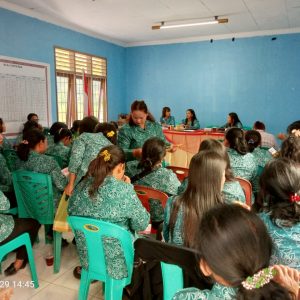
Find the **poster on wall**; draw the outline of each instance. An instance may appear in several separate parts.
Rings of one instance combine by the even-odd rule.
[[[27,115],[30,113],[36,113],[39,118],[39,123],[43,126],[49,127],[52,123],[50,88],[50,65],[44,63],[3,56],[0,56],[0,118],[2,118],[6,125],[6,131],[5,135],[8,137],[15,137],[22,129],[23,125],[27,120]]]

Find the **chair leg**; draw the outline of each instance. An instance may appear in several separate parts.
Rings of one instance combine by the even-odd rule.
[[[88,272],[82,268],[81,273],[80,285],[79,292],[79,300],[85,300],[87,299],[89,290],[90,282],[88,274]]]
[[[111,279],[107,279],[106,283],[105,284],[105,300],[122,300],[123,290],[123,286],[116,280]]]
[[[58,273],[60,271],[61,259],[61,249],[62,237],[62,233],[60,232],[55,231],[53,232],[54,246],[54,273]]]
[[[37,275],[34,258],[33,254],[32,247],[29,236],[28,236],[25,244],[27,252],[28,258],[31,274],[32,279],[34,283],[34,287],[37,288],[39,287],[39,283],[38,280]]]
[[[48,244],[52,244],[52,240],[50,240],[47,236],[47,234],[51,229],[53,225],[46,224],[44,225],[45,235],[45,243]]]

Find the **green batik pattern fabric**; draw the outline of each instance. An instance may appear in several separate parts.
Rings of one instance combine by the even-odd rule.
[[[175,126],[175,120],[174,116],[170,116],[169,118],[165,118],[161,117],[160,119],[160,123],[163,124]]]
[[[92,160],[96,158],[102,148],[106,146],[111,145],[110,141],[104,137],[102,133],[82,133],[74,142],[71,151],[69,166],[68,168],[70,173],[75,173],[76,177],[75,186],[86,173],[89,165]]]
[[[4,241],[11,233],[13,231],[14,225],[14,221],[12,216],[10,215],[6,215],[1,213],[2,210],[7,210],[10,208],[10,204],[8,199],[6,197],[0,189],[0,242]]]
[[[272,253],[271,264],[273,265],[277,264],[281,264],[289,267],[294,268],[300,271],[300,222],[299,222],[291,227],[284,226],[284,221],[278,219],[273,222],[270,217],[269,213],[262,213],[258,215],[264,222],[273,241],[274,245],[273,254]]]
[[[53,158],[48,156],[44,154],[40,154],[34,151],[30,151],[30,153],[27,161],[19,161],[19,169],[24,169],[24,170],[47,174],[51,176],[53,192],[54,203],[54,207],[56,208],[62,195],[62,193],[67,183],[66,177],[61,173],[61,169],[58,164]]]
[[[225,203],[229,204],[233,202],[234,201],[238,201],[244,203],[246,203],[246,200],[244,192],[239,182],[237,181],[226,181],[224,184],[223,190],[222,192]]]
[[[8,150],[13,149],[11,142],[4,136],[2,134],[3,138],[3,141],[1,145],[0,146],[0,150]]]
[[[241,186],[239,182],[237,181],[227,181],[224,183],[223,192],[222,190],[224,201],[229,204],[233,202],[234,201],[239,201],[244,203],[246,202],[245,195]],[[178,195],[183,193],[186,189],[188,184],[188,178],[185,178],[178,189]]]
[[[62,168],[66,168],[68,166],[71,152],[71,148],[66,146],[61,142],[57,142],[59,143],[54,143],[50,146],[48,146],[48,148],[46,152],[46,154],[59,156],[62,160],[63,163]]]
[[[146,121],[145,125],[145,129],[135,125],[131,126],[129,124],[125,124],[119,131],[118,136],[118,145],[125,151],[127,159],[129,160],[134,158],[132,154],[133,149],[142,148],[145,141],[152,137],[160,137],[169,147],[170,143],[166,139],[162,131],[161,125],[155,122]]]
[[[236,297],[237,289],[229,287],[224,286],[217,283],[216,282],[211,290],[201,290],[194,288],[187,288],[177,292],[173,297],[172,300],[231,300],[236,299]]]
[[[171,235],[169,225],[170,218],[172,207],[174,202],[177,198],[177,196],[171,196],[168,200],[165,209],[164,214],[163,235],[166,242],[178,245],[183,245],[184,241],[183,240],[182,232],[183,220],[183,211],[182,207],[179,208],[175,225],[172,237]]]
[[[92,180],[91,178],[86,179],[79,183],[74,190],[72,195],[69,200],[68,215],[88,217],[116,224],[131,232],[134,240],[135,232],[143,230],[149,225],[149,214],[142,205],[135,192],[132,185],[119,180],[111,176],[107,176],[102,184],[98,189],[94,197],[89,197],[89,190]],[[104,244],[107,266],[107,270],[111,277],[118,279],[126,277],[127,275],[123,252],[118,241],[114,239],[106,239]],[[86,259],[87,255],[87,251],[84,238],[82,234],[76,234],[77,242],[77,247],[81,263],[84,268],[88,268],[88,263]]]
[[[12,178],[10,170],[8,169],[6,161],[3,155],[0,152],[0,182],[1,190],[5,192],[12,190]]]
[[[46,135],[48,146],[48,148],[53,146],[55,144],[54,141],[54,136],[49,134],[47,135]]]
[[[191,129],[195,130],[200,129],[200,121],[199,123],[198,119],[195,119],[193,123],[193,125],[191,125],[191,122],[189,122],[186,124],[187,128],[185,129]],[[185,119],[182,119],[182,124],[185,124]]]
[[[244,155],[239,154],[238,152],[233,149],[229,148],[227,148],[228,153],[230,161],[231,169],[235,177],[240,177],[248,180],[253,184],[257,174],[258,167],[255,159],[251,152]]]

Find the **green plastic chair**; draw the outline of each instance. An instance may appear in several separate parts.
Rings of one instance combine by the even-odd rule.
[[[61,157],[57,155],[49,154],[46,153],[46,155],[51,157],[57,162],[61,169],[62,167],[63,169],[63,161]]]
[[[38,289],[39,285],[36,270],[32,247],[31,245],[30,238],[28,233],[23,233],[23,234],[8,242],[3,245],[0,246],[0,262],[2,261],[5,256],[9,253],[22,246],[25,246],[27,251],[28,258],[31,272],[32,279],[34,283],[34,287]]]
[[[132,236],[128,231],[117,225],[110,223],[94,219],[74,216],[69,216],[68,221],[76,237],[75,232],[82,232],[85,236],[87,251],[88,269],[82,268],[79,295],[79,300],[87,300],[90,283],[93,280],[98,280],[105,283],[105,300],[122,300],[123,288],[129,284],[130,285],[133,268],[134,253]],[[105,257],[102,240],[103,237],[110,237],[119,240],[122,247],[127,267],[128,277],[121,279],[114,279],[107,273]]]
[[[163,282],[163,300],[171,300],[176,292],[184,288],[183,279],[183,273],[182,268],[176,265],[164,263],[165,262],[161,262],[161,266]]]
[[[20,218],[32,218],[37,220],[41,224],[45,225],[45,238],[46,243],[49,242],[46,236],[49,228],[51,228],[54,220],[54,211],[52,183],[50,175],[41,173],[19,170],[12,173],[13,183],[18,205],[18,213]],[[58,273],[60,268],[61,252],[61,245],[62,233],[54,231],[53,241],[54,239],[54,273]]]
[[[3,151],[3,155],[6,161],[8,169],[12,172],[12,171],[16,170],[16,163],[18,159],[18,157],[16,151],[12,149],[6,149],[4,150]]]

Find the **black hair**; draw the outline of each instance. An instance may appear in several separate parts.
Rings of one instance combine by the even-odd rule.
[[[4,122],[2,118],[0,118],[0,133],[4,132],[3,131],[3,126]]]
[[[261,135],[258,131],[254,130],[248,130],[250,131],[246,131],[245,135],[245,139],[247,143],[249,152],[253,152],[255,148],[256,148],[261,145]]]
[[[50,135],[54,136],[61,128],[68,129],[68,127],[65,123],[61,122],[54,122],[50,128],[49,133]]]
[[[98,119],[96,117],[92,116],[89,116],[85,117],[81,120],[79,128],[79,134],[81,134],[85,132],[88,133],[93,133],[95,128],[98,123]]]
[[[155,120],[153,116],[148,110],[148,108],[146,104],[143,100],[135,100],[131,105],[131,113],[134,111],[143,111],[146,115],[147,113],[147,120],[153,122],[155,122]],[[132,118],[132,115],[130,114],[129,120],[128,124],[131,126],[139,126],[135,124]]]
[[[233,122],[231,126],[233,127],[236,126],[237,123],[241,123],[242,124],[237,114],[238,113],[232,112],[231,111],[228,115],[230,116]]]
[[[290,134],[291,134],[294,129],[299,130],[300,130],[300,120],[298,120],[290,124],[287,128],[287,133]]]
[[[37,117],[39,116],[35,113],[29,113],[27,117],[27,121],[31,121],[31,118],[35,116]]]
[[[292,195],[300,195],[300,169],[298,165],[292,161],[286,158],[276,158],[267,163],[260,177],[260,190],[259,197],[256,202],[263,210],[270,213],[271,220],[276,224],[275,221],[279,220],[282,226],[290,227],[300,222],[300,202],[294,202],[290,199]]]
[[[235,128],[230,128],[227,132],[226,130],[225,138],[228,142],[230,147],[231,148],[235,150],[240,154],[243,155],[247,154],[248,150],[247,144],[244,136],[244,132],[242,129],[234,127]]]
[[[27,161],[28,159],[30,150],[35,148],[34,147],[41,141],[45,141],[45,136],[42,131],[36,128],[26,131],[23,135],[23,141],[18,145],[17,152],[18,157],[23,161]]]
[[[170,112],[172,110],[168,107],[163,107],[162,112],[162,117],[163,119],[166,115],[166,112]]]
[[[104,122],[102,123],[98,123],[95,128],[94,132],[96,133],[100,132],[103,133],[104,137],[106,137],[112,144],[116,145],[117,143],[117,131],[115,125],[111,123]]]
[[[144,177],[150,173],[156,168],[156,164],[161,161],[162,161],[166,154],[166,146],[165,142],[161,139],[157,137],[152,137],[152,138],[147,139],[142,148],[142,155],[139,165],[138,163],[138,168],[143,169],[140,173],[136,175],[131,178],[131,182],[133,183],[143,177]]]
[[[72,124],[72,126],[71,130],[72,134],[77,133],[79,129],[80,125],[81,120],[80,122],[80,120],[74,120]]]
[[[196,114],[194,110],[190,108],[191,109],[187,109],[187,111],[189,111],[192,115],[192,119],[191,126],[194,126],[194,121],[197,120]],[[184,124],[186,125],[188,123],[188,119],[186,117]]]
[[[23,137],[26,132],[35,128],[41,130],[40,127],[40,125],[35,121],[28,121],[24,123],[23,133]]]
[[[202,263],[206,263],[215,275],[219,276],[231,286],[238,289],[237,294],[237,300],[254,300],[273,299],[282,300],[291,299],[288,291],[273,280],[259,288],[255,288],[250,290],[243,287],[242,282],[253,275],[269,266],[273,247],[271,238],[263,221],[254,213],[247,210],[239,205],[227,205],[223,204],[217,206],[206,212],[202,218],[199,228],[199,234],[197,238],[198,245],[197,249],[201,254]]]
[[[89,196],[94,197],[99,187],[100,187],[107,175],[109,175],[117,165],[121,163],[125,164],[125,154],[123,150],[119,147],[115,145],[111,145],[105,147],[101,149],[98,155],[95,159],[91,161],[84,179],[91,177],[93,180],[89,190]]]
[[[258,130],[265,130],[265,124],[264,123],[260,121],[256,121],[253,126],[253,129]]]
[[[54,143],[59,143],[62,139],[67,138],[71,139],[72,137],[72,133],[69,129],[65,128],[60,128],[54,135]]]
[[[284,140],[281,146],[280,156],[283,157],[290,159],[297,163],[300,163],[300,138],[292,135],[289,136],[289,137]]]

